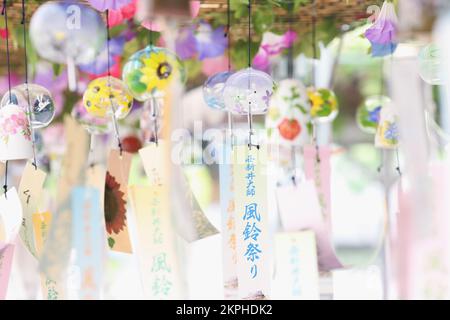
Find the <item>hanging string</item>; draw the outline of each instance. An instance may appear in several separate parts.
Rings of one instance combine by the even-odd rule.
[[[294,74],[294,49],[293,44],[288,48],[287,65],[287,72],[288,78],[293,78]],[[294,185],[296,185],[296,150],[294,145],[293,144],[290,148],[291,156],[291,179]],[[288,9],[289,11],[289,22],[288,20],[289,26],[289,31],[292,32],[293,28],[293,3],[289,3]]]
[[[228,70],[230,73],[231,69],[231,0],[227,0],[227,27],[225,35],[226,36],[228,41],[227,46],[228,52],[227,50],[228,62]]]
[[[32,113],[30,97],[28,85],[28,67],[27,44],[27,36],[26,17],[26,13],[25,0],[22,0],[22,18],[21,23],[23,26],[23,33],[24,55],[25,81],[27,96],[27,103],[28,101],[27,110],[27,115],[28,121],[30,125],[31,138],[32,142],[33,160],[32,164],[37,171],[37,160],[36,156],[35,143],[36,143],[35,138],[34,129],[32,125]]]
[[[317,58],[316,37],[316,14],[317,16],[316,7],[316,1],[312,0],[312,13],[311,17],[312,21],[312,50],[313,54],[312,71],[311,80],[313,88],[316,86],[315,65]],[[321,159],[320,161],[319,148],[317,138],[317,125],[316,123],[313,127],[313,138],[315,146],[316,152],[316,163],[320,163]]]
[[[152,96],[149,101],[150,105],[150,107],[151,119],[154,120],[149,122],[153,122],[153,132],[154,130],[153,137],[153,141],[152,141],[152,137],[150,135],[150,142],[151,142],[153,142],[158,146],[159,141],[158,132],[158,109],[159,107],[158,102],[156,98]],[[153,33],[152,29],[153,25],[152,20],[150,20],[150,25],[148,33],[148,39],[150,48],[154,45]]]
[[[380,96],[383,96],[384,92],[385,85],[384,80],[384,58],[381,58],[380,63]],[[398,147],[396,147],[395,150],[396,161],[397,163],[396,170],[401,177],[402,174],[400,164],[399,154]],[[393,45],[392,41],[390,45],[390,50],[391,54],[390,56],[391,70],[391,74],[392,76],[393,56]],[[381,172],[384,162],[382,159],[381,163],[377,169],[378,172]],[[384,155],[382,158],[385,159]]]
[[[251,66],[251,22],[252,24],[251,15],[251,0],[249,0],[248,3],[248,68],[252,67]]]
[[[8,82],[9,101],[12,101],[11,84],[11,73],[10,60],[9,39],[9,30],[8,26],[7,9],[7,1],[3,0],[2,14],[4,17],[5,24],[6,38],[6,44],[7,62]]]
[[[379,95],[382,96],[383,96],[384,92],[384,58],[381,57],[380,60],[380,91]],[[380,164],[377,169],[378,172],[381,172],[384,162],[384,152],[385,152],[382,148],[381,153],[381,160]]]
[[[121,155],[122,155],[123,150],[119,132],[118,125],[116,117],[116,109],[112,99],[113,99],[113,97],[111,91],[112,86],[111,81],[111,73],[110,68],[111,70],[110,59],[110,42],[111,38],[110,33],[109,12],[109,9],[107,9],[106,12],[106,18],[107,40],[107,64],[108,72],[107,70],[108,78],[109,94],[110,102],[112,110],[112,118],[116,137],[120,154]]]
[[[159,141],[158,132],[158,102],[155,97],[151,97],[151,109],[154,127],[154,141],[157,146],[158,146]]]
[[[249,0],[248,5],[248,69],[249,73],[248,80],[248,92],[250,95],[251,85],[251,44],[252,40],[251,39],[251,0]],[[248,140],[249,138],[248,146],[251,151],[252,146],[256,146],[258,150],[259,148],[259,144],[253,145],[252,141],[253,129],[253,125],[251,107],[251,99],[249,99],[248,104],[248,117],[249,135]]]
[[[228,72],[231,72],[231,0],[227,0],[227,27],[224,36],[227,37],[227,48],[228,68]],[[233,148],[233,123],[232,114],[230,110],[228,108],[227,112],[228,120],[227,118],[228,123],[228,127],[230,143],[232,148]]]
[[[316,1],[312,0],[312,17],[311,15],[312,21],[312,35],[311,33],[312,39],[312,47],[313,57],[311,83],[312,81],[312,86],[315,87],[316,85],[315,69],[315,65],[317,57],[316,38],[316,13],[317,15],[316,8]]]
[[[293,64],[294,49],[293,44],[288,47],[287,72],[288,78],[293,78],[294,72],[294,62]],[[293,29],[293,3],[289,3],[288,10],[289,8],[289,13],[288,22],[289,26],[288,28],[291,33]]]
[[[149,40],[148,38],[149,44],[151,46],[153,46],[153,32],[151,28],[149,28],[148,33]],[[150,22],[150,26],[152,26],[152,22]]]
[[[8,85],[9,99],[10,103],[12,101],[11,84],[11,71],[10,60],[9,39],[8,17],[7,14],[7,1],[3,0],[3,6],[1,14],[4,16],[5,23],[6,39],[6,47],[7,59],[8,81]],[[4,184],[3,188],[4,190],[4,195],[6,199],[7,197],[8,183],[7,177],[8,179],[8,161],[7,159],[5,163]]]
[[[396,170],[398,173],[400,177],[402,174],[400,166],[400,163],[398,145],[395,149],[396,158],[397,164]],[[391,54],[390,56],[391,78],[392,80],[393,70],[393,54],[394,48],[392,40],[391,40],[390,45],[390,50]],[[390,30],[390,38],[392,39],[392,33]]]

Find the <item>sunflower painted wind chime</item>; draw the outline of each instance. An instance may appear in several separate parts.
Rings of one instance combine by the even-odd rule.
[[[165,48],[160,47],[153,45],[153,31],[149,29],[149,45],[145,48],[133,54],[129,59],[124,66],[122,77],[126,85],[135,99],[145,103],[145,108],[144,112],[149,115],[148,124],[154,127],[149,130],[154,133],[150,136],[150,142],[158,143],[158,133],[160,129],[159,120],[162,116],[163,98],[167,95],[171,85],[175,79],[185,80],[185,71],[182,64],[177,56],[173,53]],[[146,122],[141,121],[141,126]],[[150,128],[141,128],[145,130]]]

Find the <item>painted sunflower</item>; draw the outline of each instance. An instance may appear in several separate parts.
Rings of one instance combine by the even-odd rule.
[[[142,83],[147,84],[147,90],[152,91],[150,90],[156,89],[162,91],[166,89],[172,80],[176,72],[175,62],[173,58],[163,52],[152,52],[148,58],[142,59],[144,66],[140,70],[142,74],[139,80]]]
[[[307,92],[308,97],[310,101],[311,105],[310,115],[313,117],[325,117],[329,116],[332,112],[337,111],[337,101],[335,96],[333,92],[327,89],[321,89],[315,90],[310,88]]]
[[[113,231],[116,234],[123,230],[123,229],[126,224],[126,202],[124,199],[124,193],[120,189],[120,185],[115,179],[108,171],[106,177],[105,185],[104,206],[104,211],[106,227],[108,234],[112,234]]]

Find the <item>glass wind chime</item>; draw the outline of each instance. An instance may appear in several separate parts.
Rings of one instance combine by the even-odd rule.
[[[158,145],[158,134],[160,127],[159,120],[162,116],[163,99],[167,94],[171,84],[176,80],[180,80],[184,82],[186,77],[184,68],[178,57],[166,48],[155,46],[153,42],[153,31],[149,29],[149,45],[145,48],[133,54],[129,59],[124,66],[122,76],[123,80],[133,96],[137,100],[145,103],[144,112],[150,116],[141,121],[141,127],[149,126],[152,133],[148,139]],[[141,128],[145,130],[149,128]]]
[[[125,84],[122,80],[111,76],[110,45],[111,38],[110,34],[109,9],[106,9],[105,13],[106,21],[106,33],[107,63],[108,73],[106,77],[101,77],[94,80],[89,83],[83,97],[83,104],[89,117],[87,129],[91,136],[91,152],[93,148],[94,134],[103,132],[101,125],[110,118],[112,121],[114,131],[120,153],[122,153],[122,144],[119,133],[118,120],[123,119],[129,114],[133,105],[133,97]]]
[[[55,105],[51,93],[44,87],[34,84],[28,83],[27,33],[26,14],[25,0],[22,0],[22,17],[24,54],[25,76],[25,83],[11,88],[11,71],[9,41],[8,16],[7,0],[3,1],[2,15],[4,16],[6,32],[6,46],[8,77],[8,91],[3,97],[0,102],[0,161],[5,161],[5,174],[4,191],[7,192],[8,164],[8,160],[14,160],[33,159],[33,165],[37,170],[36,150],[35,143],[34,130],[48,126],[55,116]]]
[[[399,175],[401,174],[398,150],[399,136],[397,122],[397,117],[393,103],[390,98],[384,95],[384,56],[391,56],[391,66],[393,54],[397,47],[396,38],[398,21],[393,3],[385,1],[379,14],[376,18],[372,26],[366,30],[365,37],[370,41],[372,56],[376,57],[380,57],[380,91],[379,95],[372,96],[366,99],[357,111],[356,120],[359,127],[365,132],[375,135],[375,147],[383,150],[382,155],[382,162],[378,168],[379,173],[383,166],[384,159],[386,155],[385,150],[395,150],[397,164],[396,169]]]

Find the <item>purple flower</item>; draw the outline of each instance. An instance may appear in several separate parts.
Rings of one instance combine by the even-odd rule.
[[[273,94],[273,93],[268,90],[266,90],[266,92],[265,96],[262,97],[262,98],[265,103],[267,107],[269,107],[270,101],[270,99]]]
[[[390,43],[394,41],[396,37],[396,33],[397,33],[395,24],[389,20],[377,20],[372,27],[366,30],[365,36],[371,43],[382,44],[386,44]]]
[[[108,71],[108,51],[106,45],[102,51],[92,63],[81,65],[78,66],[81,71],[96,75],[100,75]],[[119,56],[122,54],[126,39],[126,36],[119,36],[114,38],[109,41],[109,59],[111,68],[114,64],[114,57]]]
[[[389,123],[387,128],[384,134],[385,139],[393,141],[397,141],[398,137],[398,131],[396,123]]]
[[[260,47],[258,52],[253,59],[252,64],[252,65],[255,69],[269,73],[270,65],[269,56],[265,50]]]
[[[293,31],[289,30],[284,35],[279,35],[269,32],[264,33],[262,41],[260,48],[264,49],[267,53],[267,54],[271,56],[280,54],[284,49],[291,47],[294,42],[297,38],[297,34]]]
[[[196,40],[196,48],[199,55],[199,60],[216,57],[223,55],[227,47],[227,39],[224,35],[226,29],[222,26],[214,30],[212,28],[209,24],[205,22],[201,22],[198,28],[195,36]]]
[[[392,3],[385,1],[379,14],[376,20],[372,26],[365,31],[365,37],[371,42],[372,48],[372,56],[384,56],[393,53],[397,47],[397,43],[395,42],[397,34],[397,17],[395,11],[394,5]]]
[[[89,4],[94,8],[97,10],[102,12],[107,10],[108,9],[113,10],[117,10],[123,7],[131,2],[131,0],[88,0]]]
[[[176,51],[177,55],[183,60],[193,58],[197,53],[197,41],[194,32],[195,27],[191,26],[182,29],[179,33],[175,43]]]

